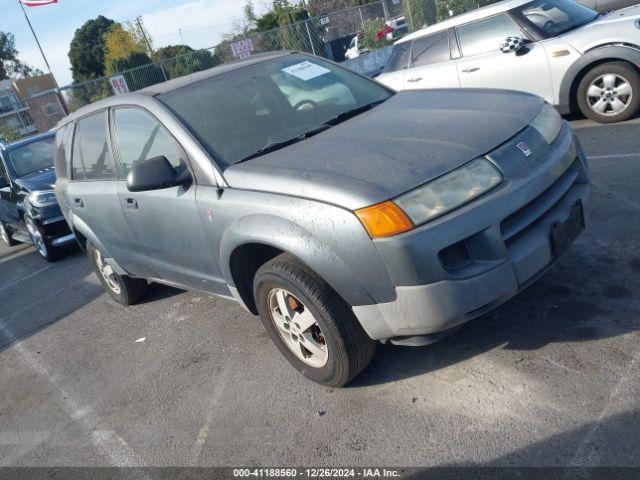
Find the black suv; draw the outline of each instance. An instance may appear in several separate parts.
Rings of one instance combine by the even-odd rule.
[[[58,258],[61,248],[75,243],[75,238],[64,218],[58,205],[53,188],[56,180],[53,163],[54,133],[50,132],[6,145],[0,143],[0,238],[11,247],[20,242],[33,244],[40,255],[49,262]]]

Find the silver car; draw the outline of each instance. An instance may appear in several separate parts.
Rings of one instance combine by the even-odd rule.
[[[434,88],[502,88],[532,93],[540,96],[563,113],[580,110],[584,115],[597,122],[616,122],[628,119],[637,113],[640,106],[640,5],[601,15],[570,0],[508,0],[455,17],[416,32],[396,43],[384,72],[377,79],[396,90]]]
[[[108,293],[118,302],[129,306],[144,295],[151,281],[228,297],[260,317],[267,331],[284,356],[307,377],[326,386],[343,386],[364,369],[373,356],[377,340],[403,345],[426,345],[514,296],[552,266],[585,228],[590,188],[585,156],[569,125],[541,98],[517,92],[468,90],[412,91],[398,93],[323,59],[301,54],[277,53],[255,57],[95,103],[72,114],[59,124],[56,137],[56,192],[65,217],[87,253]]]

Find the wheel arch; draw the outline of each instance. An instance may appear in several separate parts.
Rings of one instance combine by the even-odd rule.
[[[599,65],[610,62],[625,62],[631,64],[640,74],[640,48],[634,45],[620,44],[612,44],[595,47],[586,51],[583,56],[572,65],[565,75],[561,84],[559,94],[559,104],[568,106],[571,112],[578,110],[576,93],[581,80],[588,71]]]
[[[325,280],[349,305],[368,305],[376,302],[356,275],[339,256],[318,238],[299,226],[283,218],[269,215],[251,215],[238,220],[226,230],[221,239],[221,266],[223,275],[228,284],[237,291],[238,295],[248,310],[255,314],[257,312],[253,295],[253,280],[257,271],[263,264],[282,253],[290,253]]]

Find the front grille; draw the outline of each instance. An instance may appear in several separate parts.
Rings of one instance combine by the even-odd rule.
[[[535,225],[540,219],[560,201],[576,181],[579,175],[578,163],[580,160],[576,159],[570,167],[548,188],[536,198],[502,221],[501,228],[503,239],[508,247]]]

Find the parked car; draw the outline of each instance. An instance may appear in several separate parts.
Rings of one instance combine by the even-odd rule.
[[[75,242],[75,238],[61,212],[56,199],[54,190],[55,176],[53,154],[54,132],[49,132],[7,145],[0,143],[0,237],[6,245],[13,246],[19,243],[32,243],[40,255],[47,261],[55,261],[63,248]]]
[[[386,22],[386,26],[391,28],[393,30],[386,35],[386,39],[390,41],[396,39],[398,39],[405,35],[409,32],[409,26],[405,16],[401,16],[392,19]]]
[[[384,72],[376,79],[396,90],[457,87],[468,88],[502,88],[522,91],[539,95],[563,113],[579,110],[587,117],[598,122],[616,122],[628,119],[637,113],[640,106],[640,5],[605,15],[600,15],[570,0],[508,0],[452,18],[407,36],[395,45]]]
[[[362,54],[367,53],[369,50],[363,47],[362,46],[362,41],[363,35],[359,34],[354,36],[349,45],[345,54],[345,59],[350,60],[357,58]]]
[[[395,92],[326,60],[302,54],[270,53],[156,85],[138,92],[114,97],[86,106],[60,122],[56,138],[57,194],[65,216],[87,252],[103,285],[114,300],[127,306],[144,295],[149,282],[158,282],[232,298],[261,318],[267,332],[290,363],[311,380],[330,386],[344,386],[370,362],[378,339],[406,345],[425,345],[502,303],[538,278],[564,253],[584,228],[590,188],[585,156],[569,125],[539,97],[517,92],[450,89]],[[309,100],[292,102],[282,90],[291,88],[294,78]],[[350,104],[329,92],[349,91]],[[331,81],[342,88],[325,90]]]

